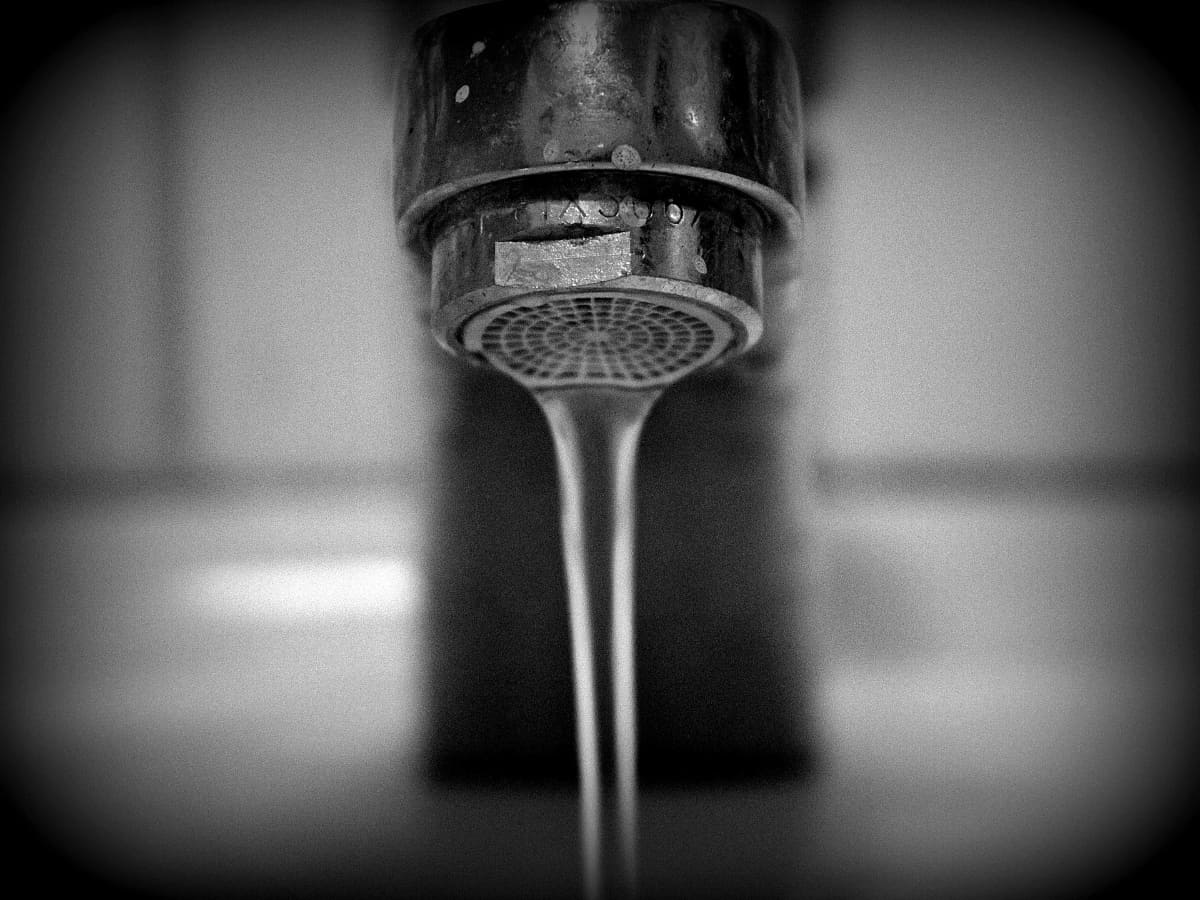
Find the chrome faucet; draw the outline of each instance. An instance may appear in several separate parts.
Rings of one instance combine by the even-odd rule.
[[[785,501],[773,426],[785,402],[770,373],[782,339],[767,327],[773,283],[787,278],[800,232],[804,189],[799,88],[793,51],[766,19],[739,7],[710,2],[636,3],[572,0],[555,4],[496,3],[442,16],[419,30],[396,121],[396,208],[401,241],[429,267],[432,298],[428,322],[440,345],[475,365],[446,364],[437,511],[426,556],[430,581],[430,763],[445,778],[573,777],[574,761],[567,625],[550,439],[536,407],[520,386],[595,385],[636,388],[672,385],[647,423],[640,458],[637,631],[641,773],[645,782],[791,774],[803,767],[808,746],[802,722],[803,678],[795,663],[797,585],[788,572],[795,527]],[[588,328],[578,327],[580,306],[587,308]]]

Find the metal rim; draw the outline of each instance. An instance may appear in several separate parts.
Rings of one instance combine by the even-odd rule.
[[[562,175],[583,171],[609,171],[626,175],[636,172],[684,177],[719,185],[739,191],[756,203],[787,242],[799,241],[803,228],[803,219],[799,210],[780,193],[760,183],[739,176],[704,168],[668,163],[644,163],[634,169],[620,167],[610,162],[582,162],[567,164],[553,164],[479,174],[440,185],[418,196],[397,219],[397,230],[402,243],[414,243],[421,239],[421,227],[426,217],[442,203],[461,192],[490,184],[532,176],[553,174]]]
[[[728,349],[732,353],[742,353],[757,343],[763,332],[762,318],[754,308],[737,297],[710,288],[669,279],[649,276],[626,276],[574,289],[571,293],[638,295],[657,298],[667,298],[690,307],[703,306],[709,313],[722,317],[731,328],[735,339]],[[473,318],[499,305],[517,302],[526,298],[545,297],[563,293],[562,289],[539,292],[507,287],[492,286],[463,295],[452,302],[433,311],[430,325],[436,337],[449,351],[463,353],[462,332],[464,324]]]

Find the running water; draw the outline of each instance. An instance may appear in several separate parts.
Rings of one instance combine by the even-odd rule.
[[[591,387],[534,391],[549,422],[554,441],[560,491],[561,523],[568,594],[575,696],[577,750],[580,779],[580,818],[584,889],[587,900],[609,897],[633,898],[637,880],[637,808],[634,591],[635,467],[639,435],[645,418],[662,391]],[[606,799],[605,774],[611,770],[615,776],[615,804]]]

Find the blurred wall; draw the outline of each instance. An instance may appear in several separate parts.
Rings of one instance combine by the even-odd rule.
[[[420,298],[410,294],[390,223],[393,9],[361,3],[181,7],[137,14],[113,14],[46,57],[14,95],[5,133],[5,432],[2,466],[14,476],[35,472],[75,473],[200,468],[265,470],[284,466],[330,470],[402,462],[416,451],[424,408],[416,359]]]
[[[423,300],[395,251],[389,212],[391,73],[397,36],[410,24],[383,4],[221,6],[111,16],[62,44],[13,89],[4,132],[4,431],[0,463],[8,474],[185,468],[343,467],[402,463],[415,452],[426,403],[418,316]],[[814,400],[817,418],[801,422],[828,459],[1191,459],[1197,451],[1197,417],[1192,395],[1196,236],[1194,107],[1182,87],[1137,44],[1088,15],[1005,6],[946,9],[850,3],[829,16],[827,85],[809,108],[813,147],[821,167],[810,212],[810,281],[798,330],[797,390]]]
[[[1200,444],[1195,396],[1184,387],[1195,377],[1197,238],[1195,101],[1173,71],[1129,36],[1080,9],[1009,4],[945,6],[858,4],[840,10],[830,49],[829,95],[811,114],[828,175],[813,231],[828,280],[817,302],[825,311],[822,445],[829,456],[1194,459]]]
[[[293,877],[308,864],[335,878],[391,872],[391,837],[429,812],[407,795],[396,801],[394,753],[411,751],[421,724],[418,540],[427,521],[414,501],[439,399],[420,322],[424,288],[395,252],[389,205],[392,47],[417,17],[381,3],[211,7],[112,16],[80,31],[9,86],[3,124],[0,478],[6,564],[27,596],[6,611],[11,739],[22,762],[7,772],[47,822],[113,864],[177,887],[181,873]],[[815,586],[804,614],[818,668],[819,729],[829,749],[828,814],[802,832],[874,896],[971,896],[985,882],[1142,860],[1194,798],[1196,529],[1196,139],[1194,99],[1152,53],[1100,19],[1060,7],[848,3],[827,7],[823,85],[808,107],[814,169],[802,290],[772,310],[792,347],[778,377],[795,395],[795,412],[781,423],[799,494],[815,457],[819,481],[798,512],[810,539],[795,576]],[[461,834],[512,837],[504,814],[475,832],[478,808],[462,804],[442,826],[445,877],[462,877],[456,854]],[[697,843],[696,872],[721,861]],[[189,483],[252,490],[174,492]],[[564,825],[556,858],[574,859]],[[738,834],[760,807],[727,823]],[[783,857],[795,832],[776,828]]]

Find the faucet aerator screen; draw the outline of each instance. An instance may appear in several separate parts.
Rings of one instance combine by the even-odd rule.
[[[729,323],[700,304],[686,302],[666,293],[574,293],[535,295],[507,302],[472,317],[463,328],[464,347],[531,389],[589,385],[638,388],[661,387],[714,361],[735,344],[734,332]]]
[[[419,30],[396,132],[396,201],[401,239],[430,258],[433,297],[430,327],[446,349],[503,371],[531,389],[596,385],[639,389],[664,386],[695,370],[720,363],[751,348],[762,334],[763,252],[769,239],[798,239],[802,181],[799,91],[791,48],[765,20],[745,9],[717,3],[636,3],[575,0],[556,4],[498,3],[467,9],[435,20]]]

